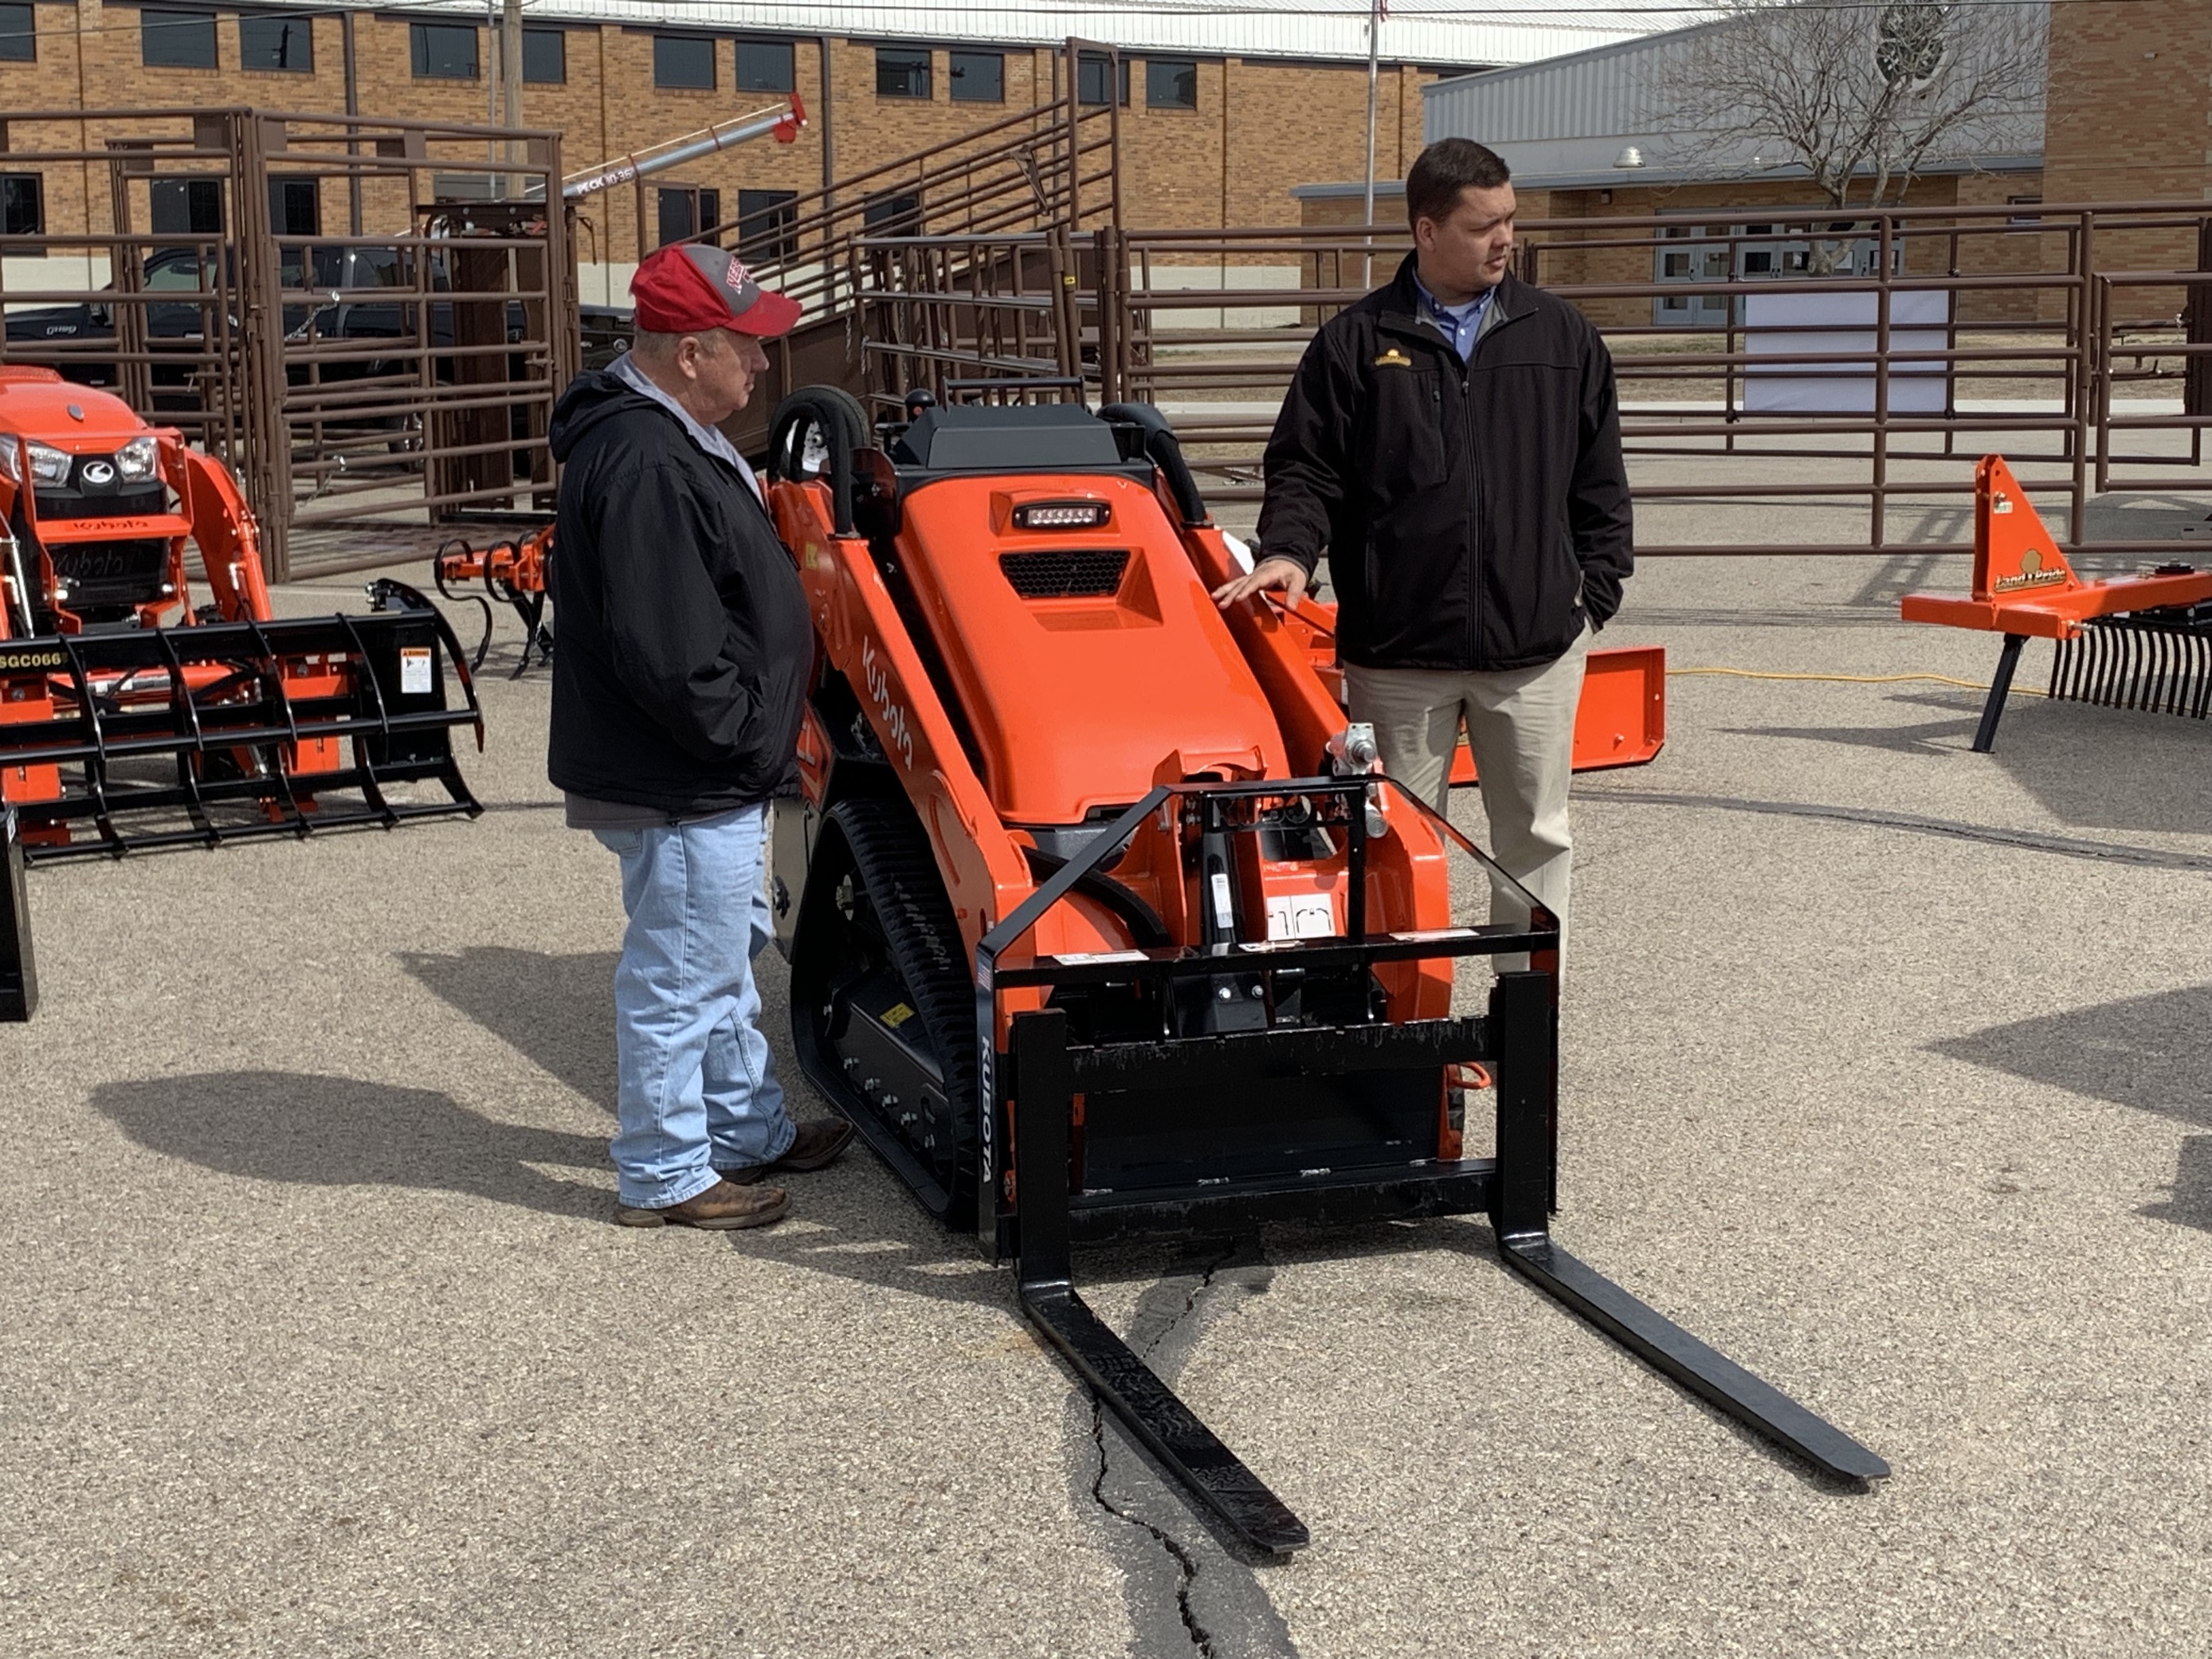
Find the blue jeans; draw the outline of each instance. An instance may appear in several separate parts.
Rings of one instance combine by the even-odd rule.
[[[720,1172],[769,1162],[787,1152],[794,1137],[766,1039],[757,1026],[762,1003],[750,963],[773,935],[762,869],[768,808],[757,805],[678,825],[592,832],[620,860],[627,927],[614,984],[617,1025],[619,1130],[611,1144],[621,1203],[656,1209],[678,1204],[713,1186]]]

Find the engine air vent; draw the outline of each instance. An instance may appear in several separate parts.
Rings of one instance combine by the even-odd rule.
[[[1129,550],[1046,550],[1000,553],[1000,568],[1018,593],[1027,599],[1111,597],[1119,590],[1130,558]]]

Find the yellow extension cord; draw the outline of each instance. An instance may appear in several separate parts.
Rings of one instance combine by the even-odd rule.
[[[1753,671],[1722,666],[1698,666],[1668,669],[1668,677],[1687,676],[1716,676],[1753,679],[1877,684],[1911,682],[1930,682],[1985,693],[1990,689],[1986,684],[1931,673],[1911,673],[1884,675],[1848,675],[1771,671]],[[2048,696],[2044,690],[2014,685],[2010,694],[2039,696]]]

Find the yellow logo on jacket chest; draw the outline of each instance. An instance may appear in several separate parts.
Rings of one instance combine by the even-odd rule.
[[[1413,367],[1413,361],[1394,346],[1373,360],[1373,366],[1378,368],[1388,366],[1409,368]]]

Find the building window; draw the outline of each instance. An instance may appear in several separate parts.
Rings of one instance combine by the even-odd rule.
[[[151,182],[151,223],[155,234],[220,234],[223,228],[223,185],[220,178],[157,179]]]
[[[680,186],[662,186],[658,192],[659,245],[664,246],[694,237],[720,223],[719,190]]]
[[[163,11],[149,9],[142,10],[142,61],[144,66],[215,68],[218,65],[215,15],[212,12]]]
[[[1115,60],[1101,55],[1088,55],[1079,59],[1078,94],[1080,104],[1103,106],[1109,102],[1109,90]],[[1131,80],[1131,60],[1125,58],[1119,60],[1118,103],[1126,107],[1130,104]]]
[[[271,233],[276,236],[319,236],[320,233],[318,181],[313,178],[287,177],[269,179],[268,186]]]
[[[9,236],[44,234],[44,228],[42,177],[36,173],[0,173],[0,233]]]
[[[795,89],[794,46],[791,41],[738,40],[735,44],[736,88],[740,90],[790,93]]]
[[[27,3],[0,3],[0,61],[36,61],[34,7]]]
[[[709,37],[657,34],[653,37],[654,82],[657,88],[713,90],[715,85],[714,40]]]
[[[2009,195],[2007,199],[2008,206],[2017,209],[2040,207],[2043,197],[2039,194]],[[2016,212],[2008,215],[2007,222],[2014,225],[2038,224],[2041,220],[2041,216],[2036,212]]]
[[[740,190],[738,193],[738,254],[748,263],[788,259],[797,252],[794,233],[796,191],[773,190]]]
[[[473,26],[416,22],[410,24],[412,72],[416,78],[443,78],[472,80],[477,78],[477,31]]]
[[[312,73],[314,67],[312,19],[243,15],[239,19],[241,65],[245,70]]]
[[[1146,61],[1146,104],[1150,108],[1197,109],[1197,64],[1191,60],[1150,59]]]
[[[565,31],[556,28],[526,28],[523,33],[523,78],[525,84],[563,84],[566,81],[565,61]]]
[[[917,193],[887,192],[870,198],[864,205],[864,229],[867,234],[887,236],[919,235],[922,228],[921,195]]]
[[[953,101],[1000,103],[1005,100],[1005,61],[1003,53],[955,51],[949,54],[950,96]]]
[[[929,100],[932,96],[932,53],[927,49],[878,47],[876,52],[876,92],[879,97]]]

